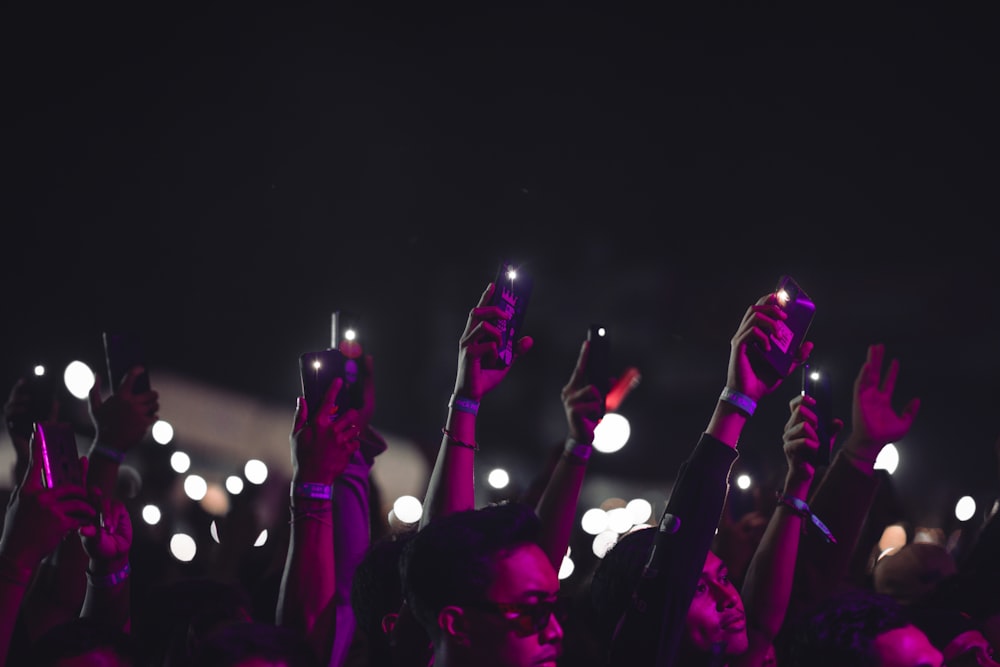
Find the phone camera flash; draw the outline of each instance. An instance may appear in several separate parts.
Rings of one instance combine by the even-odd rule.
[[[320,360],[317,359],[313,361],[312,365],[314,369],[318,370],[320,369],[322,365],[320,361]]]

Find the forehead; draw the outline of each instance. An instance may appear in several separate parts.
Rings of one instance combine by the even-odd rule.
[[[914,626],[910,625],[888,631],[878,636],[873,643],[873,648],[879,659],[879,666],[884,667],[942,667],[942,656],[933,646],[923,632]]]
[[[542,549],[534,544],[524,544],[504,553],[495,560],[493,568],[494,578],[488,590],[489,598],[495,601],[517,601],[533,596],[547,597],[557,594],[559,587],[558,576]]]
[[[703,573],[711,574],[715,574],[720,568],[725,566],[724,562],[715,554],[711,551],[708,551],[703,568]]]

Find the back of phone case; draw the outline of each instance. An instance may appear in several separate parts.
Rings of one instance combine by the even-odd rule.
[[[45,373],[40,375],[32,372],[25,377],[25,385],[20,389],[28,395],[28,401],[23,412],[11,416],[8,423],[9,430],[14,434],[26,438],[30,437],[35,423],[45,421],[51,418],[56,394],[56,387],[54,379],[51,374]]]
[[[610,359],[610,341],[606,327],[598,324],[591,324],[588,330],[589,349],[586,370],[587,381],[598,389],[603,399],[607,399],[611,382]]]
[[[61,422],[39,422],[36,427],[39,440],[42,462],[43,484],[51,489],[68,483],[83,485],[82,467],[72,425]]]
[[[146,369],[143,374],[136,378],[132,392],[138,394],[150,391],[150,384],[144,351],[136,335],[122,332],[105,332],[103,335],[110,390],[116,393],[122,381],[132,367],[139,365]]]
[[[344,386],[346,407],[360,409],[364,405],[363,386],[365,370],[364,359],[365,352],[361,322],[359,317],[354,312],[343,310],[334,311],[332,316],[331,339],[331,347],[340,351],[344,358]]]
[[[765,362],[782,378],[787,377],[790,372],[797,351],[805,339],[815,313],[815,305],[794,279],[786,275],[780,278],[775,290],[779,297],[779,304],[788,316],[785,320],[777,322],[775,331],[770,340],[770,349],[766,351],[754,344],[754,349]]]
[[[508,262],[503,262],[499,268],[495,280],[495,288],[489,304],[497,306],[511,314],[510,320],[498,320],[497,325],[501,333],[501,343],[498,356],[500,365],[509,366],[513,359],[513,349],[517,339],[523,335],[522,330],[532,289],[531,278]]]

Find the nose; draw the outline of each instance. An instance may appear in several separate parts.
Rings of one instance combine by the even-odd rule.
[[[550,614],[547,625],[542,629],[542,635],[547,643],[554,643],[562,641],[564,633],[556,613],[554,612]]]
[[[738,593],[735,588],[727,584],[722,584],[715,582],[710,583],[717,605],[719,611],[736,606],[736,603],[739,598]]]

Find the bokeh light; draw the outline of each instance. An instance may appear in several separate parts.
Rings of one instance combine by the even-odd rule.
[[[249,459],[244,466],[244,475],[249,482],[256,485],[261,485],[266,481],[268,474],[267,466],[264,462],[257,459]]]
[[[95,380],[93,372],[88,365],[81,361],[72,361],[65,369],[63,378],[67,390],[75,397],[82,400],[87,398],[91,389],[94,385]]]
[[[607,413],[595,429],[593,446],[595,450],[604,453],[612,453],[618,451],[624,447],[630,437],[630,426],[628,420],[618,413]]]

